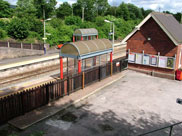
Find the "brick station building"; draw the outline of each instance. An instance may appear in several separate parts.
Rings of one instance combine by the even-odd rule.
[[[152,12],[137,26],[135,28],[128,36],[127,35],[123,41],[123,42],[127,44],[128,58],[128,63],[129,61],[128,68],[133,69],[153,74],[165,76],[168,75],[169,77],[174,78],[175,72],[178,69],[182,68],[182,54],[181,56],[182,50],[182,25],[178,23],[178,22],[172,15],[163,13]]]

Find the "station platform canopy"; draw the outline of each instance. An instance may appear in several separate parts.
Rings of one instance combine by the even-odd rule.
[[[74,36],[91,36],[98,35],[98,33],[97,29],[93,28],[89,28],[87,29],[76,29],[73,35]]]
[[[65,57],[79,59],[83,59],[90,58],[92,57],[101,55],[112,52],[113,51],[113,47],[111,42],[107,39],[94,39],[96,40],[83,41],[79,41],[75,42],[67,43],[62,46],[60,50],[60,56]]]

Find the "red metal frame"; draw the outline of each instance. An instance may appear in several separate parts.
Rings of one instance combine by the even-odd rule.
[[[60,79],[63,79],[63,59],[64,58],[60,57]]]
[[[111,51],[110,56],[110,62],[112,62],[112,57],[113,55]]]
[[[73,36],[73,42],[75,42],[75,36]]]
[[[81,60],[78,60],[78,73],[81,73]]]

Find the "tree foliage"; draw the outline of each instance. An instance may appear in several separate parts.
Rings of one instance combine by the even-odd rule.
[[[50,17],[54,14],[55,10],[55,7],[57,3],[56,0],[34,0],[33,3],[37,11],[37,17],[39,18],[43,18],[43,10],[45,10],[45,18],[49,18]]]
[[[80,17],[76,16],[67,16],[65,19],[65,24],[68,25],[75,25],[80,26],[81,22],[82,22]]]
[[[13,11],[10,7],[10,4],[4,0],[0,0],[0,18],[5,18],[0,20],[0,39],[6,38],[8,34],[8,36],[12,38],[27,41],[35,41],[39,40],[42,41],[43,33],[43,10],[45,10],[45,19],[52,18],[52,21],[46,21],[46,31],[52,35],[46,37],[48,38],[46,42],[52,45],[56,45],[61,43],[68,42],[72,40],[72,35],[75,29],[82,28],[96,28],[99,32],[99,38],[108,38],[110,30],[111,25],[103,20],[107,19],[115,23],[115,38],[123,39],[128,33],[132,31],[137,24],[145,17],[153,11],[149,9],[145,10],[144,8],[140,8],[132,4],[123,2],[117,6],[113,6],[109,5],[108,0],[79,0],[71,6],[68,2],[64,2],[56,9],[57,0],[18,0],[16,8]],[[165,13],[172,14],[180,22],[182,17],[181,13],[174,14],[166,10]],[[84,22],[82,22],[82,10],[84,7]]]
[[[19,18],[24,18],[25,17],[32,18],[33,17],[34,19],[35,15],[36,17],[37,11],[34,5],[33,4],[33,0],[18,0],[17,2],[17,6],[15,10],[15,14],[14,15]]]
[[[0,39],[3,39],[7,36],[6,31],[0,28]]]
[[[23,18],[24,19],[14,18],[10,23],[8,29],[8,36],[9,34],[12,38],[16,39],[20,39],[21,40],[27,38],[29,33],[28,21],[27,20]]]
[[[0,18],[4,18],[11,17],[12,13],[12,8],[11,10],[10,5],[7,1],[1,0],[0,1]]]
[[[59,8],[56,10],[56,14],[58,18],[62,18],[62,19],[66,16],[70,16],[72,13],[72,9],[71,5],[67,2],[63,2],[63,4],[61,4]]]

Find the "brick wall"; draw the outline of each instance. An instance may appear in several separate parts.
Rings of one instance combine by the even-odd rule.
[[[176,46],[170,39],[166,34],[154,20],[155,19],[151,18],[140,28],[140,30],[135,33],[127,42],[127,51],[129,48],[131,52],[142,53],[143,49],[145,54],[157,55],[158,53],[159,52],[160,52],[160,56],[164,56],[173,57],[176,55],[179,57],[179,50],[182,46]],[[134,64],[129,64],[128,66],[130,67],[134,67],[151,71],[153,70],[158,72],[169,73],[171,74],[174,73],[174,70],[170,70],[162,68],[158,68],[149,66],[146,66]],[[177,62],[179,62],[179,58],[178,58],[177,57]],[[178,63],[176,63],[176,67],[177,67]],[[150,40],[147,39],[150,38]],[[174,69],[176,70],[176,68]]]
[[[177,47],[168,37],[165,33],[155,21],[151,18],[142,26],[140,30],[135,33],[127,42],[127,49],[130,49],[131,52],[142,53],[142,50],[144,50],[145,54],[148,54],[157,55],[159,51],[160,53],[160,55],[163,56],[167,56],[174,57],[177,52]],[[150,41],[146,40],[148,39],[149,36],[151,39]]]

